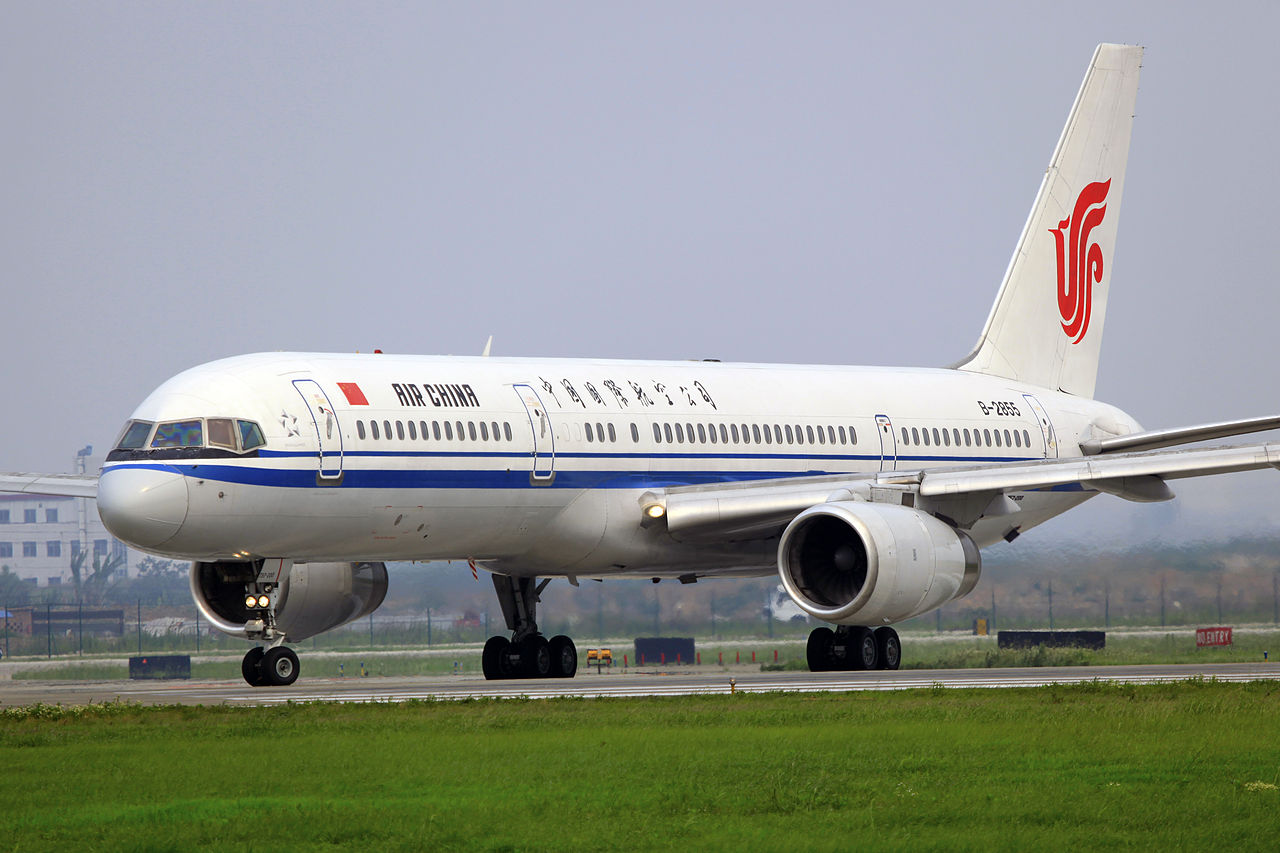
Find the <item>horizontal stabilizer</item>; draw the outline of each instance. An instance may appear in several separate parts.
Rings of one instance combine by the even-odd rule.
[[[1186,427],[1149,431],[1108,438],[1087,440],[1081,443],[1081,451],[1088,456],[1111,453],[1150,450],[1230,437],[1280,428],[1280,416],[1267,416]]]

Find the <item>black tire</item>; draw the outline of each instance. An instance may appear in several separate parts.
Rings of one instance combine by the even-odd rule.
[[[835,640],[834,631],[826,626],[822,626],[812,630],[807,641],[806,656],[810,671],[815,672],[829,671],[833,669],[833,657],[832,650]]]
[[[261,668],[266,684],[274,686],[285,686],[293,684],[298,678],[300,667],[298,657],[290,648],[283,646],[277,646],[266,651],[262,659]]]
[[[550,674],[552,667],[552,660],[548,641],[539,634],[525,638],[520,644],[521,676],[527,678],[545,678]]]
[[[264,649],[258,645],[248,651],[242,661],[242,675],[245,681],[251,686],[265,686],[266,683],[263,679],[261,664],[264,654]]]
[[[871,629],[864,627],[852,627],[850,631],[849,639],[850,643],[847,662],[850,669],[857,670],[873,670],[878,668],[880,657],[875,635]]]
[[[485,678],[489,680],[500,680],[512,677],[508,657],[510,650],[510,641],[500,636],[494,636],[487,639],[482,652],[482,668]]]
[[[893,628],[885,626],[875,629],[876,643],[879,655],[879,665],[882,670],[898,670],[901,663],[901,646],[899,636]]]
[[[576,646],[568,636],[558,635],[549,640],[549,650],[551,665],[550,677],[571,678],[575,676],[578,665]]]

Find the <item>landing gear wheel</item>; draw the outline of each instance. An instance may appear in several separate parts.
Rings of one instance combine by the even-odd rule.
[[[558,635],[549,640],[549,651],[551,666],[550,677],[571,678],[576,674],[578,662],[576,647],[571,639],[564,635]]]
[[[833,658],[833,647],[835,640],[835,633],[830,628],[824,626],[813,629],[810,634],[807,642],[806,653],[807,662],[811,672],[829,671],[835,668]]]
[[[297,655],[290,648],[283,646],[277,646],[266,651],[262,657],[261,668],[265,683],[274,686],[285,686],[293,684],[299,676],[299,663]]]
[[[267,685],[260,667],[264,656],[264,649],[258,645],[248,651],[242,661],[242,676],[249,685],[257,687]]]
[[[520,651],[522,676],[528,678],[544,678],[549,676],[553,664],[548,641],[542,636],[535,635],[525,638],[520,644]]]
[[[487,639],[482,652],[482,667],[485,678],[489,680],[510,679],[512,675],[509,659],[510,649],[510,641],[500,636],[494,636]]]
[[[874,633],[878,654],[880,668],[887,670],[898,670],[901,662],[901,648],[899,636],[895,630],[890,627],[885,626],[876,629]]]
[[[852,627],[849,634],[851,646],[848,668],[856,670],[876,670],[879,666],[880,657],[875,635],[871,629],[864,627]]]

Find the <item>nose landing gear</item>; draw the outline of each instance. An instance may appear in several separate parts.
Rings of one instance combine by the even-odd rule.
[[[248,651],[242,661],[242,674],[246,682],[252,686],[286,686],[294,683],[298,678],[300,667],[298,658],[291,648],[281,645],[266,649],[256,646]]]

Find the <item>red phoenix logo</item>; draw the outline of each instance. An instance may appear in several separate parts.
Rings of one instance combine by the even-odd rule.
[[[1096,242],[1090,242],[1091,231],[1102,222],[1106,211],[1105,201],[1111,182],[1109,178],[1106,182],[1095,182],[1088,185],[1079,194],[1071,217],[1060,222],[1058,228],[1048,230],[1055,236],[1057,256],[1058,301],[1063,331],[1075,344],[1080,342],[1088,330],[1091,310],[1093,285],[1102,281],[1104,265],[1103,251]]]

